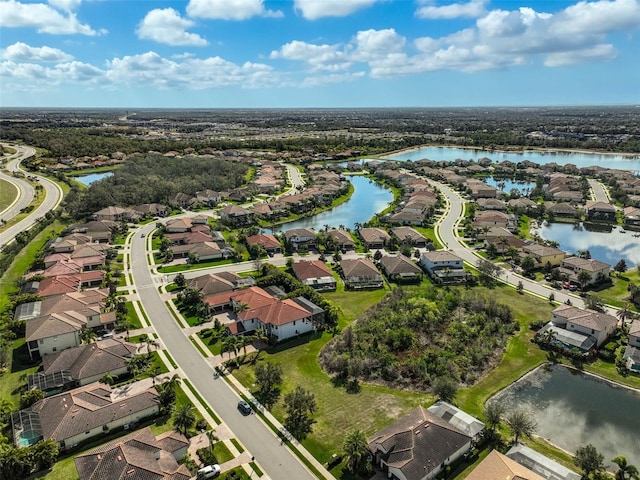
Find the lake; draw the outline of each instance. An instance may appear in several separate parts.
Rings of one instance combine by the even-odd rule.
[[[521,181],[510,179],[503,179],[501,178],[497,179],[491,176],[490,176],[482,180],[487,184],[505,192],[506,193],[510,193],[513,188],[519,191],[521,195],[526,195],[536,186],[535,182],[529,182]]]
[[[504,401],[507,411],[519,408],[523,408],[531,412],[537,423],[536,434],[546,439],[558,447],[573,453],[579,447],[589,443],[595,446],[598,451],[604,455],[605,465],[609,465],[615,456],[624,455],[631,464],[640,466],[640,394],[632,390],[615,386],[602,379],[560,366],[542,366],[516,382],[490,400]]]
[[[77,180],[87,186],[88,186],[97,181],[110,176],[114,174],[111,172],[104,172],[100,173],[96,173],[78,176],[74,177],[75,180]]]
[[[389,155],[385,158],[399,161],[428,159],[436,161],[452,161],[456,159],[475,160],[486,157],[496,162],[507,160],[514,162],[520,162],[524,160],[529,160],[538,164],[555,163],[559,165],[574,164],[578,167],[597,166],[640,172],[640,155],[631,156],[573,152],[504,152],[446,147],[426,147]]]
[[[377,213],[385,209],[393,201],[393,193],[389,190],[363,176],[348,176],[354,188],[354,192],[349,200],[333,209],[319,214],[283,224],[275,229],[281,231],[298,228],[313,228],[321,231],[325,225],[338,228],[341,224],[347,228],[353,229],[355,223],[364,223],[368,221]]]
[[[603,224],[577,223],[573,224],[563,223],[550,223],[544,222],[539,229],[535,230],[544,239],[558,242],[561,250],[576,254],[579,250],[589,250],[592,258],[613,265],[617,263],[621,258],[625,259],[628,268],[640,264],[640,237],[633,237],[637,232],[629,231],[624,231],[621,227]]]

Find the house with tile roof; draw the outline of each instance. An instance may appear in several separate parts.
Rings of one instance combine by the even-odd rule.
[[[178,460],[187,453],[189,443],[186,437],[172,429],[156,437],[148,426],[135,432],[107,443],[75,457],[74,462],[78,473],[78,477],[84,480],[114,480],[133,479],[156,480],[189,480],[192,476],[188,469],[183,465],[178,464]]]
[[[262,247],[268,253],[273,253],[273,254],[282,252],[282,246],[280,242],[274,235],[270,234],[261,233],[254,235],[248,236],[246,239],[247,245],[258,245]]]
[[[205,296],[215,295],[221,293],[230,292],[242,288],[255,285],[255,280],[251,277],[242,277],[234,272],[220,272],[213,274],[207,274],[186,280],[186,285],[191,288],[198,290]]]
[[[625,350],[624,357],[625,362],[628,369],[634,372],[640,372],[640,320],[634,318],[629,328],[627,346]]]
[[[614,333],[618,322],[617,318],[608,314],[588,309],[582,309],[569,305],[562,305],[552,310],[552,320],[535,334],[540,337],[550,330],[554,335],[554,342],[559,342],[570,348],[577,348],[585,352],[599,347],[606,342],[607,338]]]
[[[599,201],[587,201],[585,205],[585,212],[586,218],[590,220],[603,221],[615,221],[616,217],[616,210],[615,206],[605,202]]]
[[[440,250],[423,253],[419,261],[419,265],[423,267],[430,276],[439,283],[458,283],[466,281],[467,274],[463,267],[463,260],[452,252],[445,250]]]
[[[492,450],[469,474],[466,478],[468,480],[548,480],[539,475],[501,453],[496,450]]]
[[[424,408],[419,406],[390,425],[381,430],[368,439],[368,448],[373,458],[374,463],[378,468],[382,469],[389,478],[409,480],[429,480],[434,478],[448,465],[459,459],[472,448],[472,438]]]
[[[93,383],[88,385],[45,398],[37,402],[27,409],[12,413],[12,422],[15,445],[20,446],[34,443],[42,439],[51,439],[58,443],[61,450],[72,448],[82,442],[119,427],[127,427],[144,419],[159,414],[158,394],[154,388],[141,388],[135,383],[113,390],[107,384]]]
[[[536,263],[536,266],[543,267],[548,265],[555,266],[559,266],[565,257],[565,252],[556,248],[537,244],[527,244],[522,247],[522,251],[524,255],[527,255],[532,257]]]
[[[112,338],[97,341],[89,344],[71,348],[58,352],[42,356],[42,370],[30,375],[27,380],[30,388],[36,387],[43,391],[60,387],[67,388],[71,385],[76,386],[83,386],[100,380],[104,375],[108,373],[115,377],[128,373],[128,362],[138,349],[137,345]]]
[[[331,271],[326,265],[325,263],[319,260],[301,260],[292,264],[292,267],[294,274],[302,283],[311,287],[315,290],[322,291],[334,291],[337,287],[337,283]]]
[[[357,259],[345,259],[341,260],[340,265],[346,288],[353,289],[383,288],[383,278],[379,271],[372,261],[366,258],[359,258]]]
[[[266,335],[271,336],[280,341],[306,333],[313,330],[313,313],[291,299],[280,300],[274,297],[261,288],[256,286],[233,292],[227,292],[215,295],[206,296],[202,299],[214,311],[229,309],[236,311],[236,322],[227,325],[228,332],[235,335],[262,329]]]
[[[409,283],[418,283],[422,280],[423,272],[412,260],[401,254],[396,255],[385,255],[379,259],[379,263],[383,271],[389,280],[396,282]]]
[[[405,227],[397,227],[391,229],[391,234],[397,238],[400,243],[406,242],[412,246],[418,248],[425,248],[429,240],[416,230],[414,228],[403,226]]]
[[[289,229],[284,232],[285,243],[294,251],[298,251],[301,247],[305,247],[309,249],[315,247],[315,239],[316,233],[314,229],[300,228],[295,229]]]
[[[590,274],[590,279],[585,285],[589,285],[593,284],[608,278],[611,271],[611,265],[592,259],[587,259],[575,256],[566,258],[562,261],[558,270],[567,277],[572,282],[579,285],[581,284],[578,277],[581,271],[585,271]]]
[[[522,444],[518,443],[510,448],[506,453],[506,457],[514,461],[532,471],[546,480],[581,480],[582,476],[566,467],[534,450]]]
[[[327,232],[327,234],[333,238],[341,250],[353,250],[355,247],[355,243],[349,232],[345,230],[339,229],[335,229]]]
[[[391,240],[391,236],[385,231],[379,228],[362,228],[358,230],[358,234],[367,248],[370,249],[384,249],[388,245]]]

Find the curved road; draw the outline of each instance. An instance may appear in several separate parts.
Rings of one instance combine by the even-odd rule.
[[[18,150],[18,158],[10,162],[10,168],[14,169],[32,177],[36,177],[44,189],[46,195],[44,200],[39,207],[32,212],[25,218],[0,234],[0,248],[12,241],[18,233],[29,229],[42,217],[48,212],[56,208],[61,202],[63,195],[62,189],[58,185],[47,178],[23,171],[19,165],[22,160],[36,154],[35,148],[25,146],[11,145]]]
[[[21,155],[20,151],[10,157],[6,165],[5,170],[0,170],[0,178],[14,185],[18,190],[18,196],[14,202],[8,207],[4,211],[0,212],[0,220],[7,221],[19,214],[21,210],[29,205],[33,199],[35,194],[33,186],[28,182],[21,178],[14,177],[13,175],[5,173],[5,171],[12,173],[19,171],[18,164],[26,155]]]
[[[141,238],[141,233],[148,237],[155,228],[155,224],[149,224],[136,231],[131,241],[131,266],[134,284],[144,308],[156,332],[177,364],[204,399],[224,421],[239,439],[256,458],[260,465],[272,479],[284,479],[311,480],[316,478],[299,460],[256,415],[243,416],[237,409],[238,396],[223,379],[213,379],[213,370],[211,366],[186,336],[168,309],[161,297],[147,262],[146,238]]]
[[[436,188],[446,197],[448,203],[447,210],[437,225],[438,233],[444,246],[460,257],[467,263],[476,267],[481,259],[469,248],[463,244],[457,235],[458,225],[463,218],[463,207],[465,200],[454,190],[445,184],[427,179]],[[584,308],[584,302],[581,297],[560,290],[556,290],[524,277],[510,270],[503,268],[500,274],[500,281],[517,287],[518,283],[522,282],[525,291],[547,299],[552,292],[556,302],[563,303],[569,299],[574,306]],[[612,310],[608,308],[609,314]]]

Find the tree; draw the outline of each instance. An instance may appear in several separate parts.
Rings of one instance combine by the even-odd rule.
[[[194,408],[192,404],[189,403],[179,404],[174,413],[173,420],[173,424],[176,429],[180,432],[181,431],[186,436],[189,428],[191,428],[195,422],[195,417]]]
[[[57,442],[51,439],[47,439],[37,443],[31,447],[35,469],[36,471],[47,469],[54,465],[59,455],[59,448]]]
[[[618,272],[618,274],[620,274],[626,272],[628,267],[627,266],[626,262],[624,259],[620,259],[615,265],[614,267],[614,271]]]
[[[356,475],[363,463],[369,456],[368,445],[367,439],[363,431],[356,429],[348,432],[343,439],[343,452],[346,458],[347,466],[352,474]]]
[[[215,434],[215,429],[211,429],[206,431],[206,435],[209,442],[209,448],[208,446],[210,456],[214,456],[214,447],[215,443],[218,439],[218,438]]]
[[[20,397],[20,409],[25,409],[31,406],[40,400],[44,399],[44,394],[41,390],[37,389],[33,389],[23,393]]]
[[[485,259],[481,259],[478,263],[477,267],[480,274],[480,278],[482,283],[487,286],[493,285],[494,277],[497,276],[500,271],[500,267],[492,262]]]
[[[520,294],[522,294],[524,290],[524,285],[522,281],[520,280],[517,285],[517,292]]]
[[[222,341],[222,346],[221,353],[228,352],[229,354],[229,359],[231,359],[232,352],[235,357],[237,355],[240,348],[240,344],[241,340],[237,337],[233,335],[227,335]]]
[[[588,477],[593,472],[605,469],[604,468],[604,456],[598,452],[596,448],[590,444],[580,446],[576,451],[573,461],[575,465],[584,471],[584,477]]]
[[[458,387],[458,383],[452,378],[444,376],[440,376],[435,379],[432,385],[432,390],[434,394],[438,397],[438,399],[449,403],[453,401],[457,392]]]
[[[530,255],[526,255],[522,260],[520,265],[524,272],[527,273],[531,272],[535,267],[535,260]]]
[[[92,329],[85,327],[83,327],[80,332],[79,337],[83,344],[87,344],[87,345],[96,341],[97,337],[98,337],[96,332]]]
[[[486,248],[486,252],[489,258],[493,258],[497,257],[498,253],[497,246],[493,243],[489,243]]]
[[[111,385],[114,383],[114,379],[113,375],[109,372],[107,372],[101,377],[99,381],[102,383],[109,385]]]
[[[173,410],[173,406],[176,398],[176,392],[170,388],[168,388],[166,383],[162,384],[156,385],[156,389],[158,393],[158,399],[160,406],[161,411],[165,413],[169,413]]]
[[[284,423],[285,428],[298,440],[303,440],[306,436],[312,432],[312,426],[316,421],[310,416],[317,410],[317,406],[315,396],[298,385],[295,390],[285,396],[284,400],[286,411],[286,415]]]
[[[484,413],[486,421],[489,426],[491,432],[494,432],[495,430],[502,421],[505,411],[505,405],[497,401],[488,402],[485,406]]]
[[[531,437],[533,434],[537,426],[535,421],[531,418],[530,414],[522,410],[514,410],[507,415],[505,421],[511,430],[514,436],[514,443],[518,443],[520,436],[524,436]]]
[[[180,288],[184,288],[185,284],[186,286],[186,281],[185,277],[183,273],[178,273],[174,278],[174,283]]]
[[[283,375],[282,366],[268,362],[263,364],[257,365],[255,369],[256,383],[259,389],[256,395],[258,396],[260,401],[268,408],[271,408],[278,400],[280,393],[280,386],[282,382],[282,373]]]
[[[619,309],[616,315],[620,320],[622,324],[623,329],[624,328],[626,320],[632,316],[632,312],[628,309],[628,304],[629,303],[625,304],[623,308]]]
[[[584,270],[580,270],[577,275],[577,279],[579,282],[581,286],[582,290],[585,290],[588,285],[591,281],[591,275],[588,271]]]
[[[640,479],[640,475],[636,466],[629,464],[625,456],[618,456],[611,460],[618,466],[618,470],[615,474],[615,480],[636,480]]]

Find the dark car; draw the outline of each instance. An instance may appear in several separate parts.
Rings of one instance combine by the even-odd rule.
[[[242,413],[245,415],[248,415],[252,413],[252,409],[250,405],[245,401],[240,400],[242,401],[239,401],[237,407],[240,411]]]

